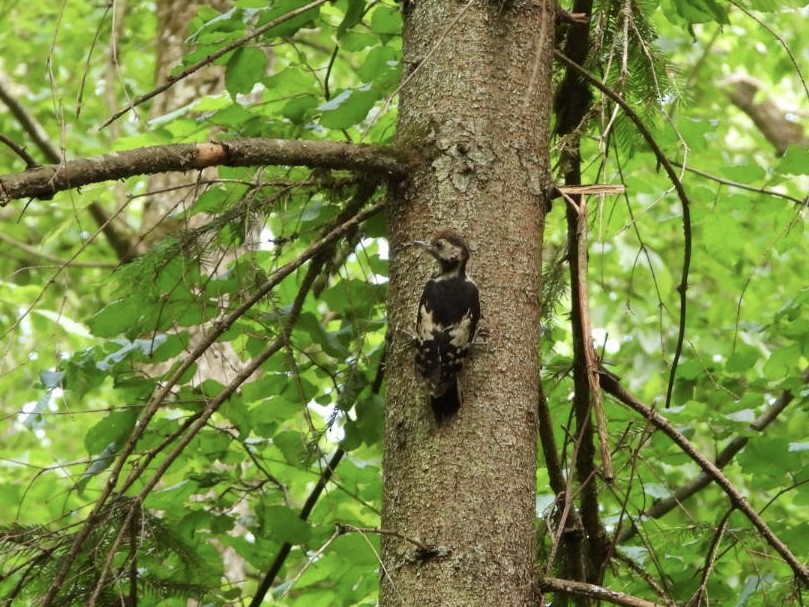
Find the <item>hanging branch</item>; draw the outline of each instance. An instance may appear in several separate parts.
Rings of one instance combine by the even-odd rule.
[[[574,382],[576,382],[576,397],[579,398],[579,385],[581,384],[582,399],[589,399],[586,408],[594,410],[602,460],[603,474],[606,481],[611,482],[614,476],[599,380],[599,363],[593,345],[587,290],[588,258],[588,228],[587,201],[583,197],[578,204],[572,199],[566,196],[566,200],[570,206],[568,231],[569,261],[571,275],[573,343],[575,364],[580,378],[576,380],[577,372],[574,368]]]
[[[594,408],[600,409],[595,402],[600,396],[597,373],[598,365],[595,361],[586,298],[586,272],[587,260],[586,237],[586,208],[580,191],[568,195],[564,193],[568,231],[568,251],[571,280],[571,325],[573,336],[574,360],[573,374],[574,390],[573,406],[576,422],[576,447],[574,451],[574,465],[581,488],[579,511],[587,547],[587,558],[584,564],[573,564],[575,577],[581,581],[598,582],[606,554],[606,535],[600,522],[592,418]],[[555,95],[554,108],[557,117],[556,130],[563,143],[560,158],[566,187],[581,187],[581,126],[592,104],[592,95],[586,81],[575,70],[567,69]],[[571,10],[585,18],[568,22],[564,51],[578,63],[585,63],[590,47],[590,31],[589,16],[592,12],[592,0],[575,0]],[[605,443],[606,428],[603,424],[603,415],[597,418],[605,477],[611,477],[611,467],[608,448]],[[580,605],[590,604],[584,597],[579,595],[575,601]]]
[[[575,71],[609,98],[619,105],[627,117],[632,121],[651,149],[659,164],[663,167],[673,186],[681,202],[683,217],[684,243],[683,260],[680,283],[677,288],[679,294],[680,306],[678,334],[667,387],[665,405],[667,409],[670,404],[679,360],[682,353],[685,337],[687,302],[686,293],[688,286],[692,253],[692,237],[690,207],[690,201],[680,180],[672,164],[665,155],[655,139],[638,115],[624,99],[577,63],[558,51],[554,51],[555,56],[564,64]]]
[[[744,496],[722,472],[720,468],[700,453],[695,446],[664,417],[653,409],[645,405],[621,386],[617,379],[609,373],[601,373],[601,386],[619,401],[649,420],[654,426],[665,434],[715,482],[721,487],[734,507],[743,513],[764,539],[791,567],[796,578],[803,584],[809,584],[809,567],[799,561],[786,545],[776,536],[763,519],[753,508]]]
[[[105,181],[122,179],[134,176],[179,171],[199,170],[212,166],[234,166],[299,165],[317,168],[351,170],[386,178],[402,178],[407,170],[408,154],[392,147],[325,141],[314,141],[247,138],[209,143],[159,145],[65,161],[61,163],[34,167],[23,172],[0,176],[0,208],[13,200],[28,198],[50,199],[55,193]]]

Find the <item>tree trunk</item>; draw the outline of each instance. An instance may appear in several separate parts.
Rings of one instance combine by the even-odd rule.
[[[405,6],[404,47],[404,83],[400,98],[398,139],[425,151],[424,164],[393,194],[390,206],[391,261],[389,315],[392,345],[388,369],[382,527],[398,535],[383,535],[383,567],[380,601],[381,606],[533,605],[536,442],[536,409],[538,398],[539,291],[543,219],[549,182],[548,145],[554,19],[552,2],[541,0],[465,4],[443,0],[424,0]],[[468,270],[480,288],[486,344],[474,349],[462,377],[463,404],[457,418],[439,427],[433,419],[424,385],[416,376],[410,342],[420,290],[433,269],[431,261],[406,244],[411,240],[428,238],[436,228],[453,227],[466,236],[472,255]],[[432,549],[427,552],[406,540],[415,540]]]

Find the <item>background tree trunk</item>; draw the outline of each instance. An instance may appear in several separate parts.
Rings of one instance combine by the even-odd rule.
[[[390,220],[391,260],[389,318],[393,344],[388,369],[384,471],[383,527],[432,547],[436,552],[425,558],[414,545],[395,536],[383,536],[383,576],[380,599],[381,605],[532,605],[535,578],[533,532],[535,516],[536,410],[538,394],[539,291],[543,218],[548,184],[548,127],[551,98],[551,57],[554,26],[552,3],[539,0],[512,3],[466,4],[428,0],[405,8],[404,45],[405,82],[400,99],[398,134],[401,143],[417,144],[426,151],[423,167],[392,196]],[[439,429],[428,406],[424,387],[416,378],[408,333],[413,327],[418,296],[433,263],[406,245],[415,238],[426,238],[439,227],[455,227],[467,238],[472,254],[469,271],[480,287],[486,346],[475,349],[461,381],[465,400],[457,419]]]
[[[144,248],[148,249],[162,239],[188,228],[200,227],[207,220],[201,214],[184,223],[170,218],[174,214],[178,214],[190,207],[205,188],[194,183],[202,179],[217,179],[219,169],[212,167],[199,172],[183,173],[172,172],[152,176],[149,180],[150,196],[144,209],[141,231]],[[209,6],[223,12],[228,8],[228,3],[222,0],[159,0],[156,5],[158,20],[158,32],[156,50],[156,85],[166,81],[189,49],[186,43],[189,21],[194,17],[201,6]],[[224,88],[225,70],[219,66],[208,66],[186,78],[157,97],[152,107],[152,117],[157,118],[206,96],[220,93]],[[199,362],[194,380],[197,386],[207,379],[214,379],[226,386],[244,365],[229,342],[213,343]],[[225,579],[235,585],[246,578],[245,560],[233,549],[215,540],[215,545],[222,557]],[[237,249],[224,251],[208,247],[210,258],[201,262],[206,272],[213,274],[221,270],[241,252]],[[193,349],[204,337],[210,325],[206,323],[188,331],[188,350]],[[235,516],[248,516],[247,500],[236,503],[229,513]],[[240,523],[232,529],[232,535],[242,535],[246,531]],[[256,245],[255,234],[247,238],[246,248]],[[160,366],[167,369],[173,361]],[[189,605],[201,604],[193,600]]]

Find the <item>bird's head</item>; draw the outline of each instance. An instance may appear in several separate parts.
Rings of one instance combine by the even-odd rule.
[[[455,230],[444,229],[437,232],[430,241],[413,241],[412,244],[426,250],[438,261],[440,268],[439,277],[461,275],[465,272],[465,267],[469,257],[469,250],[463,238]]]

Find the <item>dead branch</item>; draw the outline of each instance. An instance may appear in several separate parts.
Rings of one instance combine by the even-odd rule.
[[[748,116],[765,137],[776,149],[778,156],[783,155],[789,145],[809,146],[809,138],[805,134],[802,122],[789,119],[789,112],[781,107],[770,98],[760,94],[761,87],[758,82],[748,76],[736,76],[726,81],[726,92],[733,104]]]
[[[653,602],[624,593],[612,590],[593,584],[570,580],[546,577],[539,582],[540,590],[547,592],[563,593],[586,597],[626,607],[657,607],[661,605],[674,605],[670,602]]]

